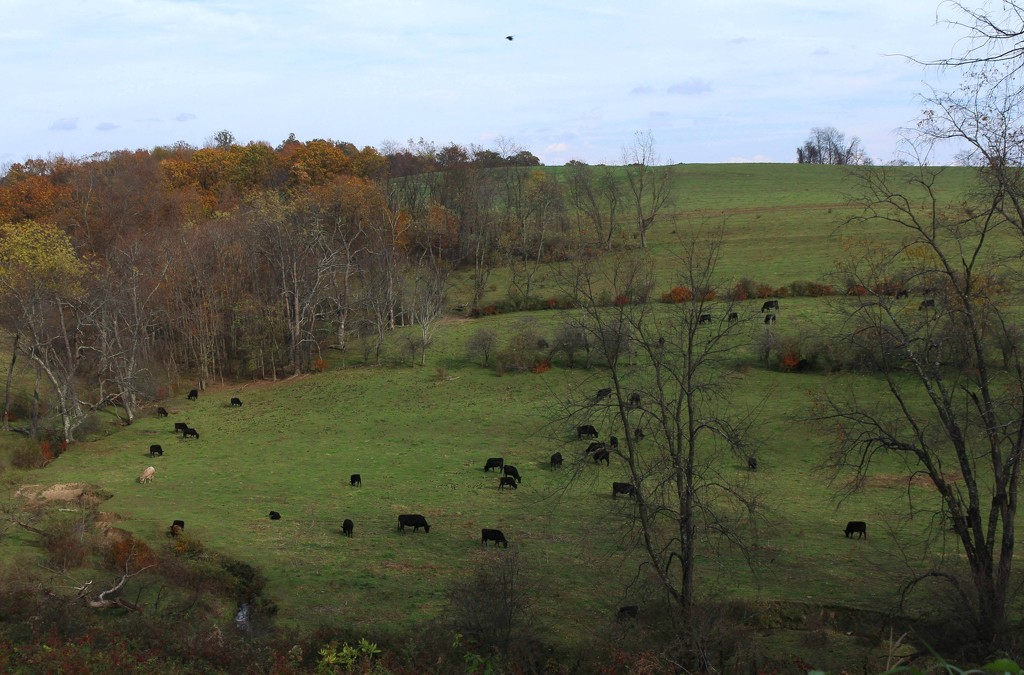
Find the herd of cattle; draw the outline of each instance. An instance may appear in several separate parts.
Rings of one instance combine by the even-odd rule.
[[[618,438],[612,434],[606,442],[598,440],[600,434],[592,424],[581,424],[576,429],[577,440],[591,440],[583,454],[592,458],[596,465],[603,461],[609,467],[612,452],[619,448]],[[514,490],[522,483],[522,478],[516,466],[506,464],[503,457],[487,458],[483,468],[484,472],[500,471],[498,490],[508,488]],[[400,514],[398,518],[397,531],[404,533],[407,526],[417,533],[421,527],[425,533],[430,533],[430,525],[422,514]],[[481,547],[490,542],[508,548],[509,541],[501,530],[484,527],[481,531]],[[633,483],[613,481],[611,498],[621,495],[637,498],[639,493]],[[866,523],[862,521],[849,521],[844,531],[845,537],[850,538],[855,534],[860,538],[867,538]],[[199,433],[185,422],[175,422],[173,432],[181,434],[182,440],[189,438],[199,439]],[[167,530],[167,537],[175,537],[183,533],[185,525],[184,520],[174,520]],[[630,605],[619,608],[617,619],[637,618],[638,607]],[[138,479],[140,484],[153,482],[156,472],[155,467],[149,466],[143,470]],[[343,536],[354,537],[354,522],[347,517],[343,522],[340,531]],[[563,457],[560,451],[550,456],[550,469],[555,470],[563,466]],[[636,408],[641,405],[641,394],[633,391],[627,399],[629,407]],[[762,312],[779,309],[778,300],[769,300],[762,305]],[[594,401],[599,401],[610,396],[612,392],[611,388],[604,388],[597,391]],[[152,444],[149,450],[149,457],[163,456],[164,452],[160,445]],[[362,487],[361,474],[350,475],[350,486]],[[757,458],[750,456],[748,460],[748,467],[752,472],[758,469]],[[644,439],[644,431],[638,425],[634,432],[634,440],[639,441]],[[242,407],[242,400],[233,396],[228,404],[232,407]],[[283,516],[277,511],[271,510],[267,516],[272,520],[280,520]],[[157,417],[168,417],[168,411],[163,407],[157,407],[156,411]],[[198,390],[194,389],[188,393],[188,400],[193,401],[198,400]],[[765,323],[775,323],[775,314],[768,314]],[[728,321],[733,321],[736,317],[732,313]],[[703,315],[700,322],[705,323]]]

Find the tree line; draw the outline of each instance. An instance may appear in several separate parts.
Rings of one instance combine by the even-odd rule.
[[[670,167],[656,166],[653,136],[639,133],[623,153],[625,167],[591,166],[578,161],[558,169],[544,168],[534,154],[505,139],[495,149],[415,141],[376,148],[329,140],[237,143],[229,131],[221,131],[202,149],[182,143],[150,150],[119,151],[78,158],[56,156],[9,165],[0,180],[0,323],[12,336],[14,354],[5,386],[4,426],[11,406],[11,373],[19,356],[37,369],[36,412],[41,385],[54,392],[61,423],[60,438],[69,442],[91,407],[115,405],[125,423],[132,423],[140,402],[159,395],[159,371],[171,380],[187,373],[202,382],[229,377],[276,377],[323,368],[324,350],[361,347],[363,358],[380,363],[383,346],[394,327],[416,325],[403,347],[422,363],[437,321],[447,307],[452,273],[463,269],[471,279],[471,306],[480,305],[495,269],[507,270],[509,303],[525,307],[535,295],[538,272],[544,264],[639,241],[640,246],[670,197]]]

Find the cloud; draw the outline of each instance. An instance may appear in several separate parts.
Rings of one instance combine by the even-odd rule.
[[[78,118],[63,118],[55,121],[50,125],[49,130],[54,131],[71,131],[77,129]]]
[[[635,95],[647,95],[652,94],[655,90],[651,87],[646,85],[641,85],[633,88],[630,92],[630,94]]]
[[[95,128],[96,130],[101,132],[114,130],[119,128],[120,126],[113,123],[108,122],[104,122],[99,124]]]
[[[550,144],[544,148],[543,153],[562,153],[568,151],[570,146],[566,143],[562,142]]]
[[[712,92],[712,86],[709,82],[701,78],[694,77],[682,82],[672,84],[668,89],[668,93],[676,95],[694,95]]]
[[[830,51],[824,47],[819,47],[812,52],[811,55],[817,57],[822,57],[830,55]]]
[[[754,41],[752,38],[742,37],[739,37],[728,40],[728,44],[738,45],[743,44],[750,43]]]
[[[195,119],[196,115],[189,113],[181,113],[175,117],[175,121],[180,122],[186,122]]]
[[[757,154],[752,157],[733,157],[727,160],[730,163],[765,163],[774,161],[771,158],[761,154]]]

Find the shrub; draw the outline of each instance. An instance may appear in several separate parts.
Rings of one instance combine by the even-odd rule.
[[[27,441],[16,446],[11,456],[11,464],[15,467],[21,469],[36,469],[41,468],[45,465],[47,461],[39,445],[34,441]]]
[[[693,293],[689,288],[681,286],[677,286],[662,295],[662,302],[676,304],[690,301],[693,297]]]
[[[530,371],[535,374],[541,374],[549,371],[552,367],[551,361],[546,359],[543,359],[536,361]]]
[[[536,326],[536,322],[532,320],[521,320],[518,329],[514,330],[505,347],[497,355],[497,360],[503,371],[512,371],[525,372],[531,369],[538,358],[538,345],[543,338]]]
[[[614,306],[621,307],[630,304],[630,295],[620,294],[615,297]]]

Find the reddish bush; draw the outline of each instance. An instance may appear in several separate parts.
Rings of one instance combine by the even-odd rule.
[[[630,296],[624,294],[616,295],[614,302],[615,306],[620,307],[630,304]]]
[[[321,357],[317,357],[313,362],[313,371],[320,373],[327,371],[327,362]]]
[[[767,284],[757,284],[757,296],[762,299],[771,297],[775,295],[775,289]]]
[[[662,301],[666,303],[671,303],[676,304],[692,300],[693,294],[691,290],[687,287],[677,286],[662,295]]]
[[[737,283],[733,290],[733,299],[739,301],[747,300],[749,296],[748,295],[745,285],[741,283]]]
[[[847,288],[847,295],[859,296],[863,296],[867,294],[868,290],[864,285],[855,284],[851,285]]]
[[[52,443],[48,440],[44,440],[40,442],[40,452],[44,465],[50,463],[55,459],[56,455],[52,446]]]
[[[558,300],[554,298],[548,298],[546,304],[548,309],[558,309]]]
[[[780,362],[781,370],[790,371],[796,370],[799,365],[801,360],[799,354],[793,351],[787,351],[783,356]]]
[[[541,374],[549,371],[552,367],[550,360],[537,360],[531,368],[531,372],[537,374]]]
[[[498,314],[498,309],[496,305],[489,305],[481,308],[481,313],[486,316],[489,316]]]

